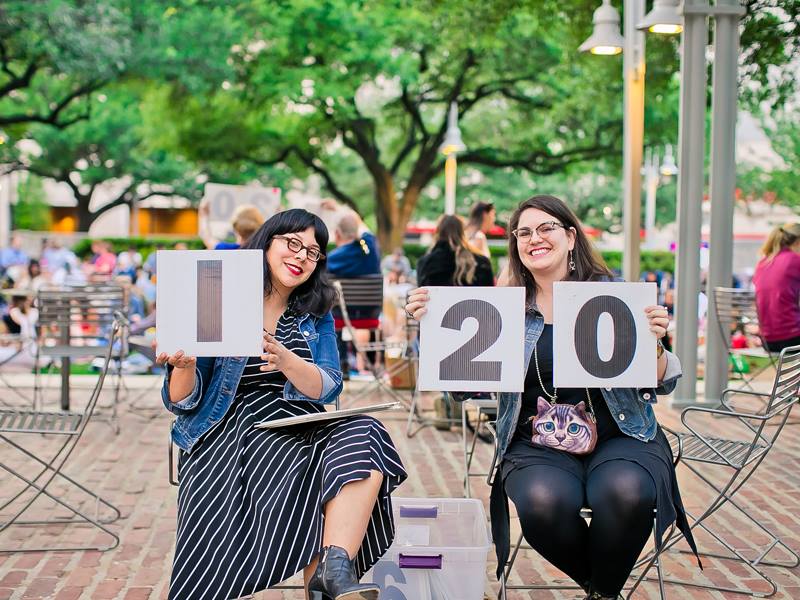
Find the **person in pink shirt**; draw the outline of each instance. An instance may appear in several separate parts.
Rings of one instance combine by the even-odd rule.
[[[91,275],[102,278],[109,278],[113,272],[116,265],[116,255],[110,251],[110,246],[107,242],[98,240],[92,243],[92,250],[94,254],[91,264]]]
[[[757,265],[753,279],[761,334],[767,350],[771,352],[779,352],[784,348],[800,344],[800,223],[792,223],[775,228],[771,233],[761,249],[762,258]]]

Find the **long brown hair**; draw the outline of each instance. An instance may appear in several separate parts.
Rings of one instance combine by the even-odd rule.
[[[800,224],[796,223],[787,223],[772,230],[760,251],[764,258],[770,260],[783,249],[791,246],[800,239]]]
[[[443,215],[438,221],[435,233],[434,243],[445,242],[454,252],[456,266],[453,281],[454,285],[470,284],[474,281],[477,262],[472,249],[466,240],[463,222],[457,215]]]
[[[526,210],[532,208],[544,211],[566,227],[573,230],[576,237],[571,259],[575,262],[575,270],[569,271],[565,279],[569,281],[590,281],[612,276],[612,274],[585,234],[577,217],[563,201],[556,197],[548,195],[536,195],[522,202],[514,212],[509,222],[509,264],[510,286],[524,286],[526,290],[526,300],[531,303],[535,298],[538,285],[532,274],[523,264],[520,258],[516,238],[510,232],[517,228],[522,213]]]

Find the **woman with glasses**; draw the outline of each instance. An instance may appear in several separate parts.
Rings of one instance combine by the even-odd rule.
[[[491,495],[491,523],[498,559],[497,577],[502,574],[510,552],[508,498],[515,504],[524,537],[538,553],[574,580],[591,599],[617,598],[652,530],[655,508],[657,541],[674,521],[695,549],[678,489],[670,446],[655,418],[652,406],[658,394],[671,393],[681,372],[679,360],[659,343],[657,354],[657,389],[555,388],[553,384],[553,283],[557,281],[611,281],[611,273],[591,245],[573,212],[558,197],[536,196],[522,203],[511,217],[509,284],[526,288],[525,380],[523,393],[500,393],[497,426],[499,464]],[[646,308],[650,330],[660,343],[668,324],[667,311],[659,305]],[[424,315],[428,296],[424,287],[412,291],[405,310],[417,320]],[[591,507],[593,514],[590,525],[579,514],[582,507]]]
[[[303,209],[282,211],[267,221],[244,246],[264,252],[264,354],[252,357],[208,358],[160,354],[158,360],[169,367],[162,393],[165,406],[177,416],[171,436],[180,449],[177,540],[169,596],[172,600],[237,598],[266,589],[302,570],[310,600],[378,599],[378,586],[357,581],[392,544],[393,528],[390,494],[407,476],[384,425],[371,417],[361,416],[274,429],[256,429],[252,425],[265,420],[324,412],[324,404],[335,400],[343,387],[330,308],[335,298],[325,270],[328,231],[321,219]]]

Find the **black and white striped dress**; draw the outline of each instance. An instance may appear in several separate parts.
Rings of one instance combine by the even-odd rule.
[[[232,405],[225,417],[202,438],[189,454],[181,453],[177,540],[169,596],[173,600],[238,598],[279,583],[307,566],[322,548],[323,505],[336,496],[345,484],[368,477],[372,469],[383,473],[384,480],[361,547],[354,563],[360,578],[390,546],[394,536],[390,494],[407,476],[387,431],[379,421],[367,416],[275,429],[256,429],[251,426],[259,421],[322,411],[322,405],[310,402],[287,401],[282,397],[286,378],[281,372],[260,372],[261,357],[249,358]],[[294,316],[287,312],[279,319],[275,338],[309,363],[313,358]]]

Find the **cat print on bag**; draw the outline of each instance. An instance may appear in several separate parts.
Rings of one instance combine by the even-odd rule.
[[[564,451],[575,454],[587,454],[593,451],[597,440],[596,424],[586,409],[586,404],[582,401],[576,405],[551,403],[539,395],[537,399],[537,413],[535,417],[531,417],[532,423],[532,443],[538,445]]]

